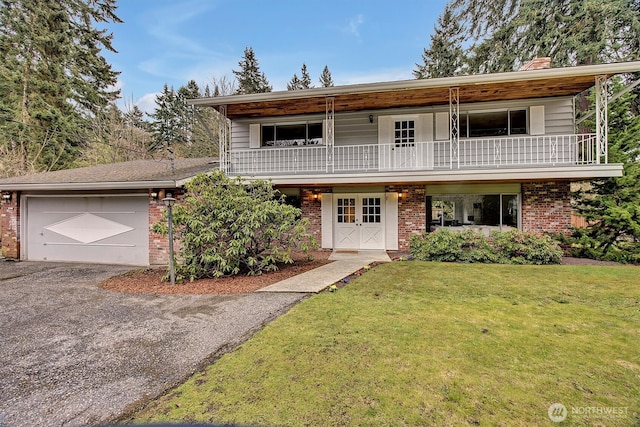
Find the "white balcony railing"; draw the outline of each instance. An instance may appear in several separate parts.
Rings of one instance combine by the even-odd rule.
[[[327,146],[271,148],[231,151],[228,155],[229,162],[226,166],[226,172],[232,175],[347,173],[390,171],[454,169],[476,169],[506,167],[526,167],[594,164],[607,161],[598,157],[596,149],[596,137],[593,133],[579,135],[561,135],[505,137],[474,139],[461,139],[458,145],[457,156],[449,141],[421,142],[401,145],[389,144],[381,144],[334,146],[332,155]]]

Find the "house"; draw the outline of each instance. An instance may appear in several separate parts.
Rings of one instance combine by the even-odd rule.
[[[84,262],[141,265],[166,264],[168,260],[168,239],[152,232],[152,225],[161,220],[165,208],[162,199],[171,195],[178,199],[182,198],[184,183],[198,173],[208,171],[217,166],[214,158],[155,160],[141,160],[50,172],[0,179],[0,223],[2,256],[26,260]]]
[[[607,80],[614,75],[640,71],[640,61],[564,68],[547,68],[549,60],[529,63],[526,71],[421,80],[387,82],[302,90],[193,99],[191,105],[212,107],[228,119],[220,134],[220,166],[229,176],[270,179],[279,190],[302,208],[302,215],[311,221],[312,231],[326,249],[358,250],[367,249],[406,250],[411,235],[443,227],[455,229],[505,230],[515,228],[528,231],[566,231],[571,222],[570,183],[594,178],[622,176],[622,165],[607,162]],[[595,133],[577,132],[575,98],[595,89]]]

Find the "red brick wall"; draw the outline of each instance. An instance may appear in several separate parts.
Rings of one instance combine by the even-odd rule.
[[[411,236],[415,234],[422,234],[426,229],[426,215],[425,192],[424,186],[407,186],[390,186],[386,187],[386,192],[398,192],[403,196],[398,198],[398,246],[399,250],[408,250],[408,244]]]
[[[149,198],[149,263],[152,265],[168,265],[169,259],[169,247],[168,238],[152,231],[153,224],[163,220],[162,215],[166,208],[162,200],[164,196],[161,192],[157,199]],[[177,203],[184,201],[184,195],[182,191],[173,189],[173,197],[177,199]],[[177,239],[174,239],[174,251],[177,256],[180,247]]]
[[[3,196],[0,199],[0,229],[2,233],[0,253],[5,257],[18,259],[20,256],[20,242],[19,238],[20,216],[20,203],[19,205],[20,196],[20,192],[3,192],[2,195],[11,194],[11,200],[5,200]]]
[[[325,193],[332,193],[332,188],[328,187],[319,187],[315,188],[302,188],[300,191],[301,204],[302,218],[307,218],[310,222],[309,232],[317,239],[318,244],[321,245],[322,241],[321,206],[321,198],[320,194]],[[319,195],[317,200],[313,198],[314,193]]]
[[[522,193],[522,229],[525,231],[539,231],[566,232],[571,224],[570,186],[570,182],[554,181],[547,181],[545,182],[528,182],[522,183],[521,189]]]

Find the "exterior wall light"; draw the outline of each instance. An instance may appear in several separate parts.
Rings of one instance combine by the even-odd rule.
[[[369,121],[372,125],[374,118],[373,114],[370,114],[369,117]]]
[[[8,202],[11,200],[11,193],[3,193],[2,195],[2,199]]]

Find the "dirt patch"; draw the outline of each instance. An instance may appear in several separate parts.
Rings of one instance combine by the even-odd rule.
[[[305,254],[294,254],[295,263],[282,265],[278,271],[266,273],[258,276],[243,276],[225,277],[214,279],[204,279],[173,285],[161,280],[167,271],[165,267],[137,270],[113,277],[102,283],[102,287],[107,290],[118,292],[138,294],[206,294],[223,295],[249,293],[270,285],[329,263],[330,251],[316,251],[311,253],[314,259],[308,260]]]

